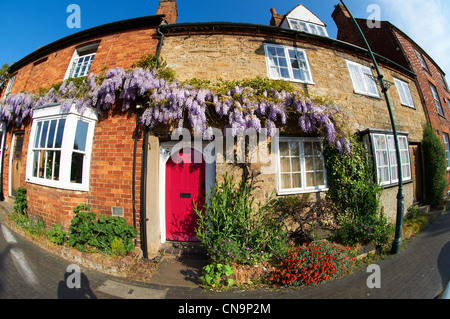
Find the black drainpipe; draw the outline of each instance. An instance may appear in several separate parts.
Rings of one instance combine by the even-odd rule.
[[[3,168],[4,160],[5,145],[6,139],[6,135],[7,133],[5,128],[5,132],[2,132],[2,139],[1,137],[0,142],[2,145],[0,163],[0,201],[4,201],[5,199],[3,189],[3,176],[4,166]],[[6,129],[6,124],[5,127]]]
[[[143,253],[143,258],[148,259],[147,241],[146,224],[147,220],[146,213],[147,174],[148,141],[149,128],[145,126],[144,129],[143,136],[142,155],[141,168],[140,207],[140,225],[141,245],[141,249]],[[135,198],[134,191],[135,189],[134,184],[136,153],[137,138],[136,133],[135,138],[135,147],[133,163],[133,205],[134,219],[135,217]],[[155,54],[159,56],[164,39],[164,34],[160,31],[160,27],[157,27],[156,30],[161,36],[158,42]],[[136,132],[137,134],[138,123],[136,121]],[[158,59],[155,65],[155,69],[158,65]]]

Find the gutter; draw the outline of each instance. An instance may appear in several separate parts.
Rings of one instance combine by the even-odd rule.
[[[166,30],[166,36],[181,34],[206,33],[211,34],[211,33],[230,32],[237,35],[242,34],[246,34],[254,36],[268,34],[273,35],[274,39],[285,38],[291,40],[298,41],[302,39],[309,39],[318,41],[328,46],[332,49],[337,47],[360,54],[366,54],[369,60],[371,56],[370,52],[365,48],[360,47],[353,44],[332,38],[308,33],[301,31],[294,30],[273,26],[246,23],[224,22],[201,22],[199,23],[181,23],[166,25],[160,25],[157,29]],[[386,65],[389,65],[409,76],[416,77],[415,73],[401,65],[387,58],[376,53],[372,52],[373,56],[379,61]]]

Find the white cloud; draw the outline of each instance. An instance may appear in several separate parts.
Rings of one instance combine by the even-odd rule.
[[[382,20],[387,20],[404,32],[426,51],[431,58],[441,67],[446,74],[448,79],[450,79],[450,41],[448,41],[450,33],[450,2],[447,0],[384,0],[378,0],[382,10]]]

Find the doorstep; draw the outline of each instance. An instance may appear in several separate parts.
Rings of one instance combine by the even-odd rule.
[[[162,255],[166,256],[183,257],[187,257],[206,258],[206,253],[201,247],[201,242],[185,242],[171,241],[167,241],[161,245],[159,250]]]

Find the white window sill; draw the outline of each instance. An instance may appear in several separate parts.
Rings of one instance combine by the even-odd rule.
[[[53,183],[50,181],[38,180],[34,178],[33,179],[27,178],[26,182],[29,183],[45,187],[55,188],[64,190],[79,191],[88,192],[89,190],[89,186],[80,184],[75,184],[63,185],[60,183]]]
[[[314,193],[325,192],[329,190],[329,188],[312,188],[310,189],[299,189],[281,190],[277,190],[277,195],[290,195],[299,194]]]

